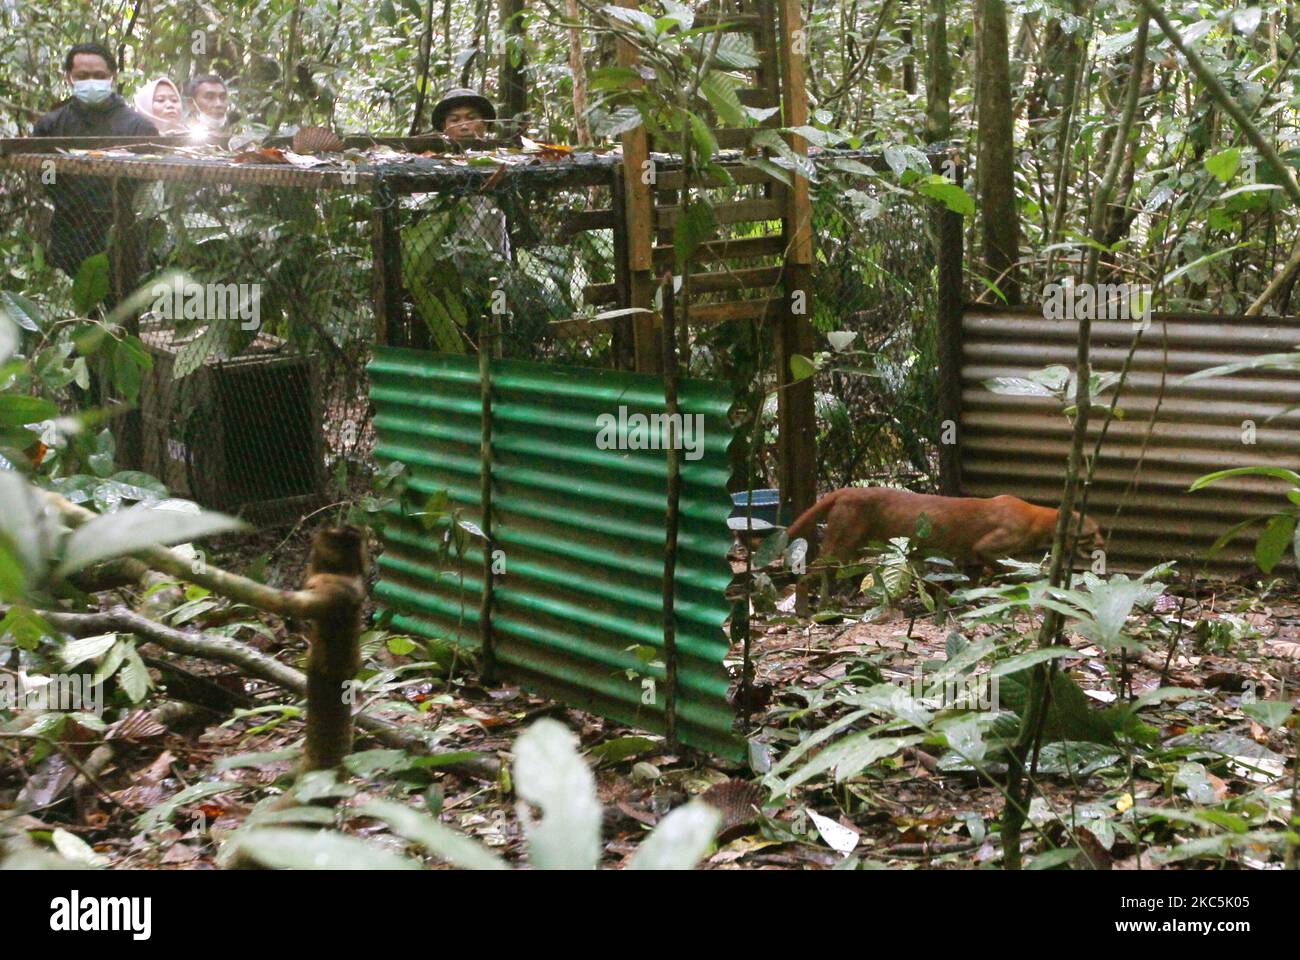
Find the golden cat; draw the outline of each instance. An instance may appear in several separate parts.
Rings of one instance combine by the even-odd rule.
[[[813,535],[816,523],[824,517],[826,524],[819,555],[828,562],[845,563],[856,560],[869,542],[905,537],[948,554],[961,566],[994,569],[999,559],[1051,547],[1059,511],[1055,508],[1036,506],[1009,494],[988,498],[945,497],[883,487],[841,488],[825,495],[793,522],[786,532],[788,541]],[[1080,553],[1101,547],[1103,542],[1099,527],[1092,518],[1084,518],[1078,543]],[[927,537],[917,538],[918,521],[923,514],[929,519],[930,529]]]

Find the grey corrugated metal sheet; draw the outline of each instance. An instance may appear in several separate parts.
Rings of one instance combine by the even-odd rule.
[[[1231,467],[1263,465],[1300,469],[1300,411],[1282,412],[1300,403],[1300,379],[1293,371],[1258,370],[1181,385],[1176,382],[1194,371],[1270,353],[1291,351],[1300,343],[1300,318],[1238,317],[1186,314],[1154,314],[1139,343],[1119,405],[1127,416],[1111,424],[1094,479],[1090,511],[1109,535],[1108,560],[1117,569],[1149,567],[1159,560],[1179,560],[1186,573],[1199,569],[1207,548],[1236,522],[1275,511],[1285,502],[1280,482],[1236,477],[1192,494],[1188,485],[1204,474]],[[1049,506],[1059,502],[1071,428],[1054,401],[992,393],[981,384],[986,378],[1023,375],[1055,363],[1074,368],[1077,322],[1044,319],[1040,310],[968,309],[963,316],[962,410],[960,431],[962,488],[972,496],[1008,493]],[[1093,322],[1092,351],[1094,371],[1119,373],[1135,330],[1130,321]],[[1252,565],[1254,535],[1248,534],[1229,545],[1211,569]],[[1104,417],[1095,411],[1089,430],[1091,452]],[[1245,420],[1256,423],[1256,444],[1242,443]],[[1144,452],[1142,443],[1158,398],[1160,410]],[[1114,388],[1102,395],[1108,404]]]
[[[655,450],[600,450],[596,444],[599,414],[663,412],[663,381],[644,375],[497,360],[493,364],[493,534],[497,548],[505,552],[506,572],[494,580],[494,641],[497,660],[509,675],[533,690],[646,730],[664,730],[665,670],[643,664],[629,646],[663,644],[662,583],[666,497],[666,454]],[[681,527],[677,567],[678,731],[682,742],[719,754],[742,759],[745,746],[735,733],[723,660],[729,647],[722,627],[731,610],[723,595],[731,579],[727,448],[732,439],[729,391],[723,386],[686,379],[679,390],[682,413],[703,416],[704,453],[699,460],[682,459]],[[480,523],[480,401],[476,358],[381,347],[370,365],[379,461],[400,461],[410,469],[410,488],[422,496],[446,489],[451,506],[473,523]],[[439,559],[438,533],[427,533],[416,520],[395,515],[386,528],[377,598],[397,629],[477,647],[482,554],[477,544],[466,552],[464,569]],[[657,677],[654,704],[641,703],[643,676]]]

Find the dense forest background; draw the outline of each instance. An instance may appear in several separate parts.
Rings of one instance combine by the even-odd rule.
[[[533,866],[693,864],[713,847],[719,815],[690,810],[656,840],[643,829],[715,786],[743,816],[714,865],[856,866],[855,847],[882,861],[1020,865],[1023,839],[1040,865],[1227,861],[1260,869],[1297,861],[1291,666],[1300,650],[1288,552],[1300,558],[1300,482],[1292,454],[1239,471],[1288,485],[1263,522],[1254,557],[1265,577],[1234,591],[1153,567],[1136,579],[1097,567],[1072,585],[1065,558],[1071,503],[1086,504],[1093,465],[1087,428],[1124,413],[1089,400],[1120,380],[1114,352],[1087,377],[1058,364],[1004,392],[1059,400],[1072,435],[1063,497],[1049,569],[1022,563],[1019,583],[972,590],[906,538],[853,574],[870,610],[822,608],[808,620],[749,556],[733,565],[754,615],[755,666],[730,654],[743,712],[757,715],[748,749],[754,784],[612,722],[476,679],[456,644],[362,626],[367,586],[363,538],[353,531],[328,532],[308,563],[304,526],[334,520],[382,529],[386,509],[446,530],[444,551],[476,534],[439,490],[415,498],[400,469],[376,471],[367,450],[365,362],[376,336],[370,208],[350,195],[170,184],[138,193],[154,265],[180,266],[206,280],[253,277],[267,288],[257,335],[208,322],[163,378],[166,389],[265,333],[327,362],[324,455],[332,502],[292,525],[253,531],[182,502],[158,479],[121,463],[105,400],[135,404],[156,362],[124,324],[130,298],[108,309],[109,259],[63,276],[44,257],[39,229],[49,203],[29,170],[0,178],[0,453],[17,468],[0,474],[0,678],[94,663],[127,748],[99,738],[105,723],[65,713],[1,735],[0,802],[22,808],[14,850],[38,841],[84,863],[320,865],[391,866],[395,855],[359,838],[313,828],[371,818],[454,864],[501,865],[443,827],[440,818]],[[967,299],[1033,305],[1064,280],[1138,286],[1154,309],[1241,313],[1292,313],[1300,254],[1296,58],[1300,11],[1289,5],[1053,0],[812,0],[803,4],[810,123],[785,131],[818,149],[862,147],[881,158],[875,169],[839,151],[812,166],[814,357],[794,356],[783,374],[816,378],[818,489],[864,483],[934,490],[939,443],[936,212],[961,213]],[[347,134],[426,132],[433,104],[447,87],[477,86],[495,101],[512,146],[485,163],[570,152],[538,143],[607,148],[639,122],[704,165],[723,125],[766,133],[769,156],[790,161],[790,147],[735,99],[741,79],[678,20],[580,0],[239,0],[219,5],[192,0],[0,1],[0,137],[21,136],[68,92],[60,64],[70,44],[97,39],[118,52],[126,97],[150,79],[215,72],[228,79],[241,142],[319,124]],[[461,198],[407,199],[392,265],[411,294],[458,298],[508,261],[514,310],[538,323],[527,345],[559,351],[538,329],[596,311],[584,288],[611,281],[614,229],[575,243],[557,225],[598,205],[585,187],[518,203],[540,226],[532,240],[458,272],[449,230]],[[689,372],[733,383],[748,487],[775,485],[770,455],[779,409],[770,330],[734,320],[689,330]],[[950,680],[987,657],[997,660],[1007,710],[934,714],[898,704],[898,682],[942,662]],[[384,748],[351,753],[351,710],[309,694],[357,677],[368,699],[403,722],[356,716]],[[678,272],[707,234],[704,193],[687,180],[672,246]],[[566,836],[510,819],[510,781],[529,804],[580,807]],[[343,759],[347,771],[401,800],[285,813],[354,790],[328,773]],[[352,659],[303,658],[305,632],[347,620]],[[307,774],[292,785],[306,694],[309,722],[336,722],[334,740],[307,737]],[[616,650],[627,683],[663,667],[651,645]],[[205,396],[182,401],[185,449],[204,450]],[[618,69],[620,36],[645,48],[637,100]],[[1295,353],[1264,356],[1196,372],[1300,368]],[[308,409],[305,398],[240,396],[240,411]],[[1196,439],[1226,460],[1255,438],[1251,431]],[[248,536],[182,555],[156,546],[226,533]],[[283,450],[270,447],[229,476],[263,475]],[[1089,370],[1089,317],[1078,317],[1078,371]],[[960,187],[930,167],[936,151],[965,173]],[[602,811],[620,810],[615,842],[601,846]],[[605,366],[607,343],[562,360]],[[679,84],[705,58],[713,83]],[[106,569],[129,552],[153,567]],[[89,798],[71,817],[61,805],[74,790]],[[405,802],[418,789],[428,810],[417,818]],[[499,757],[513,750],[516,773],[503,777]],[[201,739],[176,732],[191,721],[206,725]],[[666,859],[674,828],[690,842]],[[324,548],[342,534],[346,563]]]
[[[455,84],[481,87],[521,129],[547,142],[577,143],[580,127],[605,132],[602,91],[578,91],[586,116],[575,116],[574,65],[584,74],[614,62],[616,45],[603,9],[593,4],[512,0],[468,2],[263,0],[217,4],[179,0],[25,4],[7,0],[0,4],[0,128],[7,136],[28,132],[36,116],[65,95],[58,65],[69,44],[92,38],[105,40],[123,56],[121,83],[128,94],[152,76],[215,71],[229,78],[245,129],[254,132],[311,123],[390,134],[422,129],[440,91]],[[804,4],[812,114],[829,143],[956,141],[971,160],[978,205],[970,224],[977,273],[1010,299],[1038,299],[1027,293],[1060,276],[1078,252],[1093,190],[1102,175],[1134,60],[1140,4],[1049,1],[814,2]],[[1169,20],[1219,83],[1212,91],[1155,23],[1140,60],[1141,91],[1104,225],[1105,264],[1126,279],[1156,286],[1156,306],[1234,311],[1252,305],[1290,253],[1296,233],[1284,214],[1290,200],[1281,186],[1296,160],[1294,60],[1297,19],[1290,4],[1271,8],[1213,1],[1170,9]],[[1216,94],[1230,95],[1276,149],[1288,172],[1267,164],[1225,111]],[[1287,309],[1292,285],[1284,281],[1259,309]]]

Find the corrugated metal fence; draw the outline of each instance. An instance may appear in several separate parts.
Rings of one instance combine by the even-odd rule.
[[[610,420],[636,428],[635,416],[664,413],[663,380],[654,376],[498,360],[492,362],[492,539],[505,568],[493,581],[493,651],[503,673],[533,690],[644,730],[665,730],[662,580],[665,542],[666,454],[662,449],[602,449],[596,440]],[[731,608],[723,594],[731,579],[727,448],[733,438],[728,387],[686,379],[680,385],[679,410],[702,429],[700,455],[695,457],[694,434],[686,434],[682,463],[681,525],[675,578],[678,667],[677,730],[682,743],[742,760],[745,746],[734,730],[723,659],[729,647],[722,628]],[[369,370],[375,407],[376,457],[382,462],[401,461],[410,471],[410,488],[420,499],[443,489],[464,519],[480,524],[480,390],[477,358],[388,348],[378,350]],[[441,533],[395,511],[387,526],[376,596],[395,629],[477,648],[483,557],[479,537],[461,558],[443,559]],[[647,664],[646,647],[658,652]]]
[[[1300,402],[1300,379],[1294,371],[1258,370],[1182,384],[1177,381],[1193,372],[1270,353],[1291,351],[1300,343],[1300,318],[1242,317],[1156,313],[1141,338],[1119,404],[1125,416],[1111,424],[1095,475],[1089,510],[1109,536],[1107,555],[1110,567],[1145,569],[1159,560],[1181,560],[1184,573],[1196,572],[1213,541],[1241,519],[1273,513],[1283,504],[1281,483],[1262,479],[1236,477],[1191,494],[1187,488],[1197,477],[1225,468],[1260,465],[1300,469],[1300,410],[1283,413]],[[1071,429],[1056,400],[992,393],[982,382],[992,377],[1021,377],[1055,363],[1074,368],[1077,321],[1044,319],[1041,310],[967,309],[962,318],[960,457],[961,487],[972,496],[1008,493],[1046,505],[1059,503]],[[1136,327],[1129,321],[1092,322],[1092,357],[1095,372],[1120,372]],[[1254,536],[1248,535],[1230,543],[1210,569],[1251,564]],[[1105,416],[1094,409],[1087,450],[1091,451]],[[1158,412],[1148,440],[1148,426],[1158,402]],[[1253,444],[1245,422],[1254,423]],[[1109,403],[1114,387],[1101,396]]]

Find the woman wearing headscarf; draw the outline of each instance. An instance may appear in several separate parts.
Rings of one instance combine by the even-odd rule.
[[[161,135],[184,133],[186,129],[181,116],[181,97],[179,89],[171,80],[164,76],[147,82],[136,95],[134,99],[135,110],[154,122]]]

